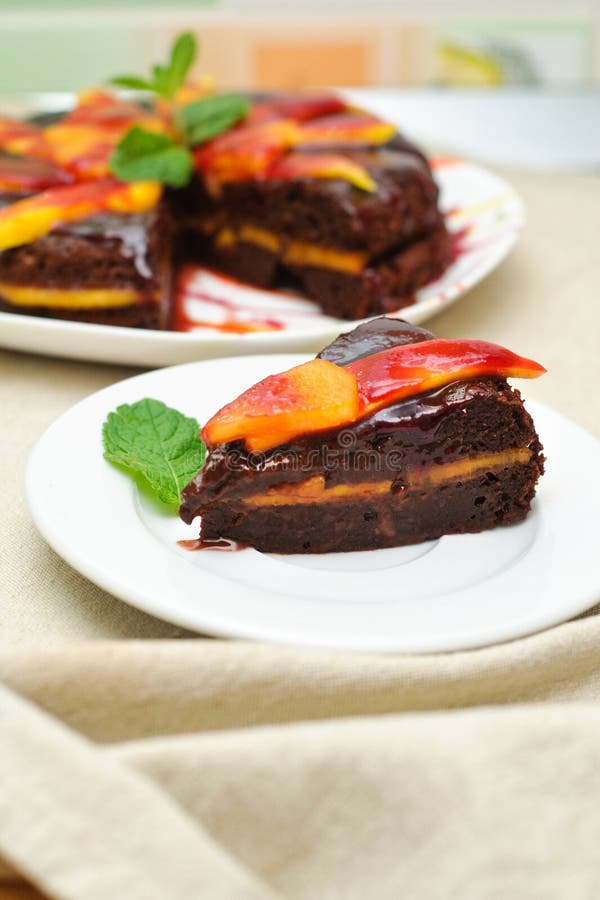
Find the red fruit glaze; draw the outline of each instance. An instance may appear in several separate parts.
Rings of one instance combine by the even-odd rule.
[[[69,173],[47,161],[40,159],[20,157],[0,156],[0,190],[5,190],[9,192],[20,192],[24,193],[42,191],[53,187],[71,183],[74,179]]]
[[[304,124],[299,129],[295,145],[321,145],[370,146],[383,144],[390,140],[398,130],[394,125],[380,120],[366,113],[345,113],[340,115],[327,116]]]
[[[280,119],[257,125],[237,127],[200,146],[194,153],[196,167],[205,174],[214,175],[221,181],[241,180],[263,176],[268,166],[291,146],[295,134],[296,126],[292,120]]]
[[[540,364],[493,343],[477,340],[451,340],[436,339],[387,349],[349,364],[346,368],[356,376],[359,390],[360,417],[398,400],[442,386],[456,380],[486,376],[533,378],[540,376],[546,371]]]
[[[280,97],[256,103],[252,108],[245,121],[246,124],[256,124],[275,119],[289,118],[299,122],[303,122],[345,111],[347,107],[342,99],[333,95],[315,95]]]
[[[320,178],[344,180],[365,191],[372,191],[376,189],[376,185],[366,169],[348,157],[341,154],[327,153],[288,153],[287,155],[275,160],[269,167],[267,172],[269,179],[284,180],[290,180],[302,178]]]

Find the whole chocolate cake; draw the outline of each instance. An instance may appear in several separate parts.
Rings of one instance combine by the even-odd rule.
[[[244,120],[194,149],[194,173],[187,187],[163,190],[155,183],[141,182],[126,194],[110,168],[111,154],[129,129],[141,126],[169,135],[173,127],[162,110],[122,100],[101,90],[84,94],[69,115],[43,126],[0,119],[0,309],[28,314],[160,329],[171,327],[173,267],[186,258],[214,266],[229,275],[262,287],[294,286],[316,301],[327,314],[352,320],[398,309],[413,302],[415,290],[439,276],[450,263],[450,242],[438,204],[438,190],[425,157],[390,124],[350,107],[334,94],[283,96],[253,101]]]
[[[225,538],[245,543],[265,552],[314,553],[373,549],[415,543],[454,533],[475,532],[520,521],[528,512],[544,462],[540,442],[518,391],[509,386],[506,377],[535,377],[543,373],[543,367],[486,341],[437,341],[431,333],[400,320],[381,317],[339,337],[313,361],[260,382],[217,413],[201,432],[210,450],[206,464],[183,492],[180,516],[189,524],[200,514],[202,540]]]

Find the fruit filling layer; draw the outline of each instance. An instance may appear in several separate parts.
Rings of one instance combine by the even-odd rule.
[[[280,256],[281,261],[289,265],[319,267],[354,274],[360,273],[368,263],[368,253],[352,252],[296,240],[284,240],[273,232],[250,225],[244,225],[235,231],[229,228],[224,228],[218,231],[215,237],[216,246],[223,249],[236,247],[240,242],[253,244]]]
[[[385,494],[394,492],[394,484],[393,480],[377,481],[368,481],[352,484],[337,484],[327,489],[324,475],[320,474],[311,477],[297,484],[285,484],[269,488],[265,493],[251,495],[239,499],[244,506],[281,506],[327,502]],[[525,465],[530,462],[532,453],[529,448],[523,447],[482,454],[466,459],[404,471],[402,476],[403,488],[436,486],[453,481],[467,481],[477,477],[484,473],[498,471],[514,465]],[[399,497],[403,495],[403,491],[398,491]]]
[[[116,308],[128,306],[138,302],[151,300],[147,293],[132,289],[95,288],[88,289],[43,288],[32,286],[19,286],[0,282],[0,298],[16,306],[29,307],[41,307],[71,309],[75,310]]]

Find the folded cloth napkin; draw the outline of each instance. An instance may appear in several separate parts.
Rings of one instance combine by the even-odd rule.
[[[0,775],[0,854],[6,863],[5,878],[21,874],[53,897],[91,900],[153,898],[324,898],[468,898],[591,898],[599,896],[600,793],[600,616],[592,615],[526,639],[479,651],[413,658],[310,651],[224,641],[99,642],[35,650],[5,650],[0,653],[0,730],[4,763]]]

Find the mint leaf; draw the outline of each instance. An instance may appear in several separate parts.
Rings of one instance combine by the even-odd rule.
[[[197,44],[194,36],[190,31],[179,35],[172,47],[168,64],[164,65],[157,64],[152,67],[152,74],[150,79],[140,78],[134,75],[125,75],[109,80],[113,83],[122,87],[140,90],[150,90],[169,100],[173,99],[178,90],[182,87],[197,55]]]
[[[193,145],[206,141],[229,129],[248,113],[250,106],[248,99],[236,94],[223,94],[205,98],[191,103],[182,109],[181,116],[189,143]]]
[[[171,99],[171,93],[169,87],[169,72],[167,67],[157,64],[153,66],[152,71],[153,80],[152,82],[154,91],[167,99]]]
[[[174,143],[168,135],[150,131],[134,125],[124,136],[117,145],[109,161],[111,173],[124,182],[154,180],[175,188],[185,186],[190,180],[193,168],[193,161],[191,155],[187,149]]]
[[[189,72],[195,60],[197,53],[197,44],[194,36],[191,32],[187,32],[180,35],[176,40],[171,51],[170,61],[168,66],[166,80],[167,85],[170,92],[168,96],[173,97],[180,87],[182,87]]]
[[[114,84],[121,87],[137,90],[154,90],[153,84],[145,79],[134,76],[124,75],[122,76],[118,76],[110,79],[110,83]]]
[[[141,476],[145,484],[156,497],[176,511],[180,504],[181,491],[205,463],[206,449],[199,436],[199,425],[197,421],[155,399],[146,398],[129,405],[125,403],[109,414],[102,428],[104,458],[134,475]]]

